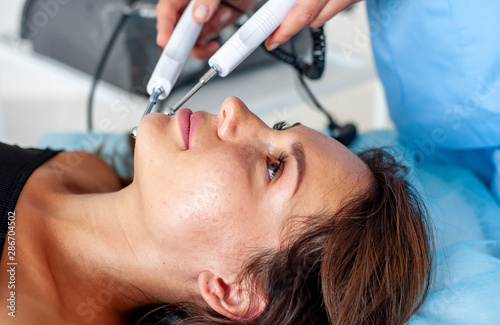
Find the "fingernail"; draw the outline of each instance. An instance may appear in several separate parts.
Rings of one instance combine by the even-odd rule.
[[[163,34],[159,33],[157,35],[156,41],[158,45],[162,44],[160,42],[162,39],[162,35]]]
[[[198,40],[196,43],[197,46],[202,46],[206,45],[209,41],[209,39],[208,38],[205,38]]]
[[[224,10],[226,11],[221,11],[219,15],[219,19],[221,24],[225,24],[229,22],[232,17],[232,12],[228,10]]]
[[[214,52],[218,50],[220,46],[221,45],[217,42],[212,42],[209,46],[209,47],[208,51],[210,52]]]
[[[202,20],[206,19],[208,14],[208,8],[206,5],[202,4],[198,6],[197,7],[194,12],[194,16],[199,19]]]
[[[280,44],[278,43],[274,43],[272,44],[268,47],[269,52],[270,51],[275,50]]]

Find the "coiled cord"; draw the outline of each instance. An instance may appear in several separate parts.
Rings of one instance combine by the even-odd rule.
[[[305,81],[304,76],[312,80],[318,79],[322,76],[325,67],[326,51],[326,43],[323,26],[316,28],[309,28],[311,35],[313,44],[312,49],[312,61],[310,64],[300,59],[297,55],[293,37],[290,42],[291,54],[278,47],[272,51],[266,51],[276,58],[291,65],[296,69],[299,80],[306,93],[317,109],[321,111],[328,120],[328,128],[331,136],[343,144],[347,146],[356,138],[357,132],[356,128],[353,124],[349,124],[342,126],[338,125],[333,118],[321,104],[311,90]]]
[[[324,31],[322,26],[317,28],[309,28],[313,42],[312,53],[312,63],[310,64],[300,59],[296,54],[294,49],[291,49],[293,53],[289,53],[278,47],[278,48],[272,51],[268,51],[271,55],[280,60],[291,65],[303,75],[312,80],[315,80],[320,78],[324,72],[326,47]],[[292,48],[293,46],[293,38],[292,40]]]

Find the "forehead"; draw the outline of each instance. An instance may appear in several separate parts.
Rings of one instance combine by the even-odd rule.
[[[294,214],[299,215],[309,215],[325,211],[334,212],[340,205],[344,199],[351,195],[361,191],[368,186],[370,178],[370,173],[366,165],[353,153],[342,144],[330,137],[304,126],[297,126],[289,131],[294,132],[304,147],[306,170],[302,184],[296,195],[294,206]]]

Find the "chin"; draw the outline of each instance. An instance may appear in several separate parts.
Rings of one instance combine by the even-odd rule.
[[[142,138],[146,139],[158,136],[167,135],[169,131],[172,127],[171,122],[175,122],[174,121],[173,117],[158,113],[153,113],[147,115],[141,119],[137,132],[137,138],[138,140]]]
[[[170,117],[163,114],[153,113],[144,117],[141,121],[138,127],[136,141],[135,139],[134,160],[134,174],[137,175],[142,169],[146,168],[148,169],[155,168],[154,165],[160,164],[164,165],[163,161],[175,151],[178,145],[173,139],[179,138],[178,132],[172,122],[176,121]]]

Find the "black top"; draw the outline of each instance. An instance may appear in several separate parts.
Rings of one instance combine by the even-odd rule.
[[[43,150],[37,149],[23,149],[17,146],[13,146],[0,143],[0,257],[3,251],[3,248],[7,233],[8,219],[9,213],[15,213],[14,209],[22,189],[29,177],[35,169],[54,156],[59,152],[48,149]]]

